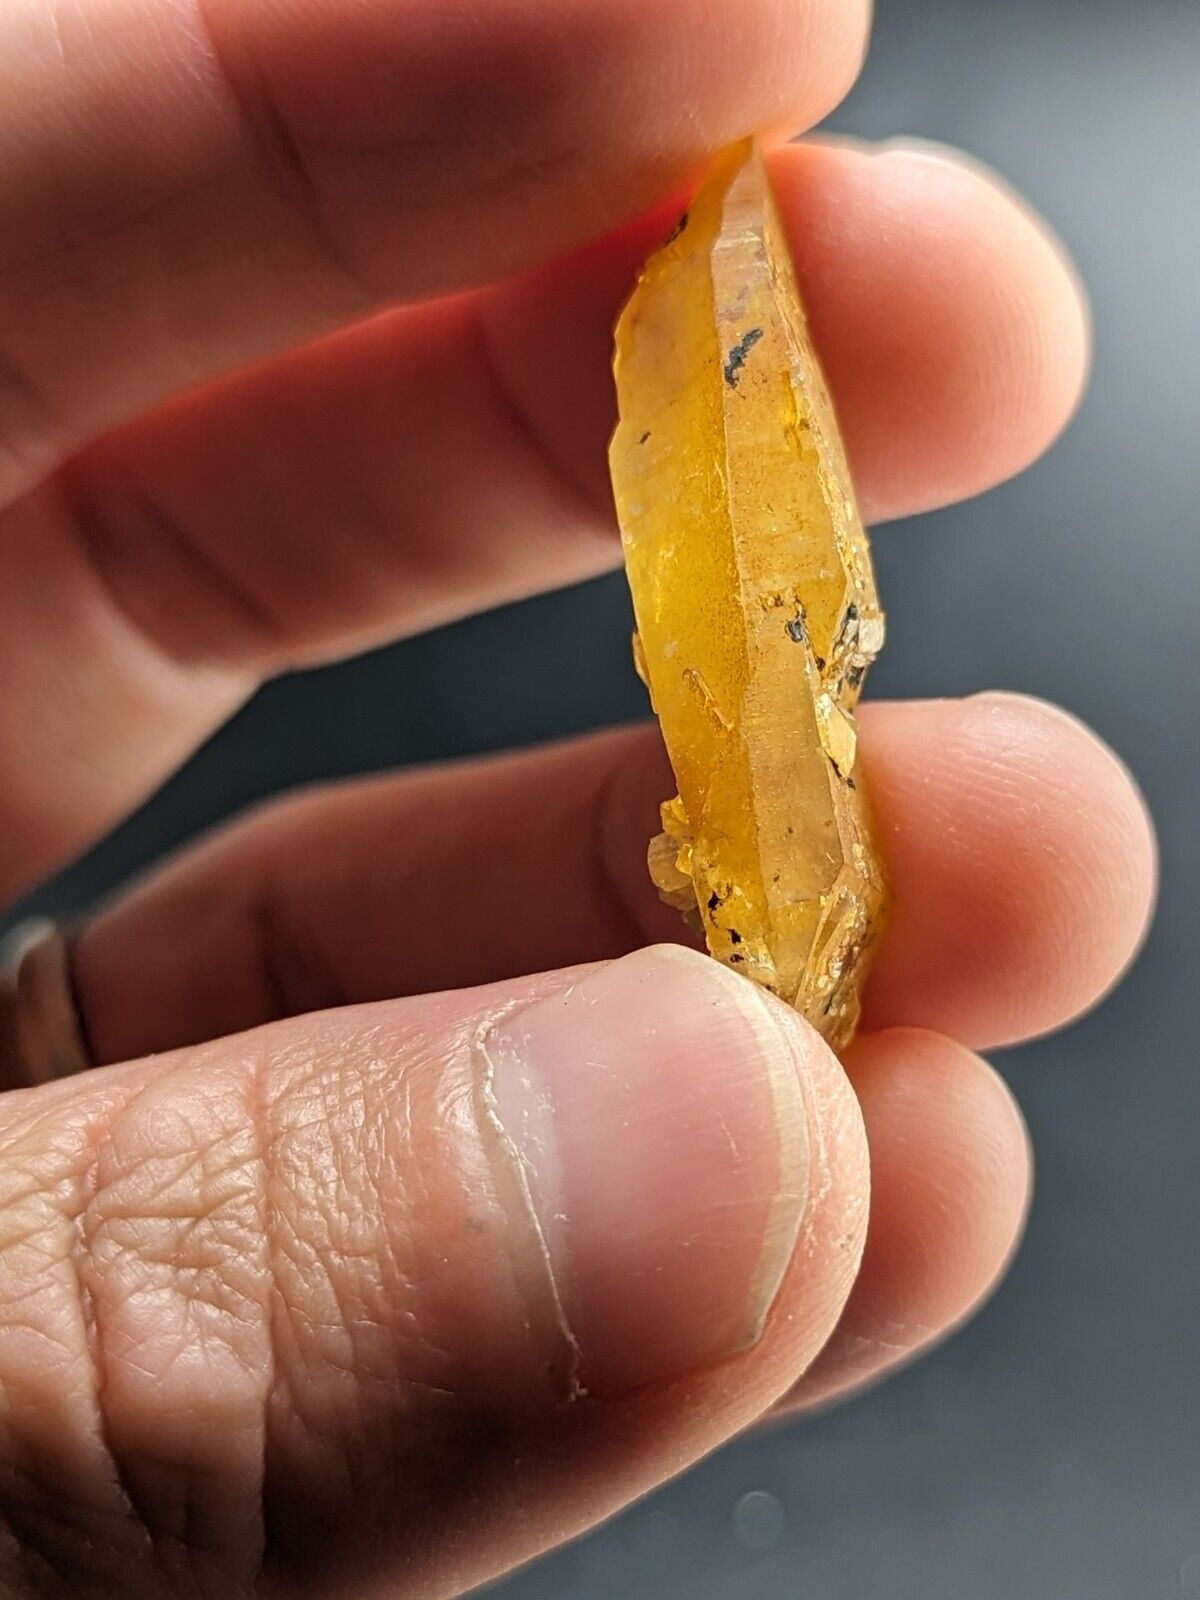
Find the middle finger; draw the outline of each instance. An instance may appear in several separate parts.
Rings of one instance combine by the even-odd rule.
[[[0,863],[0,900],[79,847],[161,780],[264,674],[343,652],[598,571],[619,559],[603,455],[612,415],[611,321],[655,224],[480,300],[467,297],[394,315],[200,394],[104,441],[0,520],[0,782],[10,849]],[[774,177],[867,516],[896,515],[980,489],[1014,471],[1049,443],[1080,390],[1085,342],[1081,305],[1059,252],[1034,220],[973,166],[924,151],[791,147],[775,153]]]

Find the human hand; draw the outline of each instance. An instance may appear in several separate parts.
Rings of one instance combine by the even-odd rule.
[[[231,1595],[264,1593],[447,1594],[481,1581],[603,1517],[783,1400],[811,1406],[881,1373],[964,1317],[1001,1271],[1020,1226],[1029,1178],[1023,1133],[1007,1091],[971,1052],[1061,1024],[1110,984],[1136,944],[1151,894],[1152,846],[1136,793],[1115,760],[1069,718],[1026,699],[867,706],[861,730],[895,901],[862,1036],[842,1068],[796,1018],[701,957],[639,946],[680,932],[649,890],[642,854],[668,780],[653,730],[623,730],[527,756],[321,791],[269,808],[181,858],[88,923],[71,951],[75,992],[93,1058],[130,1064],[21,1089],[32,1058],[10,1037],[0,1112],[0,1590],[15,1595]],[[18,0],[0,15],[0,889],[11,899],[138,801],[266,676],[601,569],[618,559],[604,471],[611,317],[665,214],[625,221],[679,188],[711,149],[753,126],[805,126],[835,104],[858,66],[867,8],[831,0],[576,0],[489,0],[488,5]],[[923,149],[814,143],[776,151],[774,175],[868,516],[878,521],[980,490],[1031,460],[1072,410],[1085,366],[1086,326],[1072,279],[1038,225],[978,169]]]

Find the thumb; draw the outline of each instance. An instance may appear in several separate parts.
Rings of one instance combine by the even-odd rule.
[[[494,986],[301,1017],[233,1038],[4,1097],[0,1108],[0,1486],[7,1533],[0,1547],[0,1592],[131,1596],[307,1593],[456,1594],[599,1520],[749,1423],[794,1383],[833,1329],[858,1264],[867,1215],[867,1154],[856,1102],[832,1054],[800,1019],[712,961],[664,946],[608,963]]]

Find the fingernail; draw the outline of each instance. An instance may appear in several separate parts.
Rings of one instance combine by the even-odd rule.
[[[528,1256],[542,1276],[541,1311],[556,1318],[571,1355],[571,1384],[592,1394],[618,1394],[735,1355],[758,1340],[791,1256],[807,1202],[810,1170],[805,1055],[820,1043],[751,984],[704,956],[663,945],[592,970],[565,991],[501,1018],[481,1037],[482,1103],[501,1192],[531,1247]]]

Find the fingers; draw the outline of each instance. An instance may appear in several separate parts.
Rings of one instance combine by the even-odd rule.
[[[872,1191],[870,1220],[862,1267],[836,1332],[785,1403],[805,1409],[837,1399],[905,1363],[963,1321],[995,1286],[1016,1246],[1027,1211],[1031,1174],[1028,1140],[1019,1110],[1001,1079],[980,1059],[945,1037],[909,1029],[895,1029],[859,1038],[845,1065],[862,1107],[871,1155]]]
[[[611,330],[613,314],[662,218],[494,294],[397,313],[180,403],[85,452],[60,479],[13,507],[0,523],[0,676],[12,687],[0,707],[0,761],[11,849],[0,891],[13,892],[130,808],[233,708],[263,673],[340,653],[609,567],[619,555],[603,458],[612,423]],[[815,326],[844,418],[861,494],[872,515],[891,515],[993,483],[1048,443],[1077,396],[1084,362],[1083,316],[1070,274],[1040,226],[972,166],[899,148],[876,154],[819,147],[777,151],[774,170]]]
[[[978,493],[1017,473],[1043,453],[1070,419],[1082,395],[1090,359],[1090,327],[1085,295],[1072,262],[1046,225],[994,172],[946,148],[897,141],[873,148],[801,147],[780,170],[785,214],[806,224],[791,233],[793,251],[806,281],[830,282],[841,265],[839,301],[817,294],[811,312],[824,360],[843,375],[839,401],[869,521],[926,511]],[[876,254],[891,265],[890,294],[863,261]],[[902,218],[912,220],[899,243],[896,229]]]
[[[398,5],[213,1],[181,8],[156,0],[88,0],[68,13],[46,0],[21,0],[0,23],[0,98],[8,152],[0,168],[0,327],[5,331],[0,373],[0,500],[31,480],[69,433],[93,431],[219,371],[310,338],[378,304],[499,277],[597,234],[679,186],[712,149],[758,126],[807,126],[838,102],[856,73],[865,44],[866,0],[724,0],[698,8],[691,0],[585,0],[565,14],[552,0],[450,7],[433,0]]]
[[[80,542],[170,655],[263,669],[429,624],[602,570],[618,557],[605,455],[615,418],[610,372],[613,319],[642,258],[667,224],[659,215],[566,261],[491,293],[393,314],[198,395],[110,438],[75,462],[66,478]],[[900,147],[842,149],[821,145],[777,150],[771,167],[868,514],[877,519],[947,502],[999,482],[1047,448],[1077,401],[1087,353],[1084,314],[1072,271],[1043,228],[991,178],[960,158]],[[190,628],[181,632],[175,592],[180,553],[162,538],[165,524],[247,596],[273,629],[249,628],[200,596]]]
[[[879,145],[817,139],[775,151],[770,168],[816,343],[833,389],[864,515],[871,522],[939,506],[985,489],[1018,471],[1048,447],[1078,403],[1088,362],[1088,317],[1075,270],[1047,228],[994,173],[950,149],[900,141]],[[557,263],[490,294],[486,319],[491,343],[521,409],[553,459],[599,498],[606,482],[602,447],[610,429],[611,397],[593,376],[607,358],[611,317],[648,243],[635,229],[569,263]],[[591,359],[571,363],[556,360],[563,321],[587,340]]]
[[[649,940],[684,938],[678,915],[658,902],[647,877],[644,853],[672,779],[654,729],[632,728],[519,756],[315,791],[268,808],[173,863],[85,927],[75,947],[75,979],[92,1045],[106,1061],[245,1028],[274,1016],[350,1001],[482,982],[548,966],[614,956]],[[1010,696],[865,707],[861,746],[888,868],[892,908],[868,994],[868,1025],[929,1027],[978,1043],[1002,1044],[1057,1025],[1093,1002],[1115,978],[1140,939],[1153,890],[1153,843],[1136,788],[1114,757],[1084,727],[1042,703]]]
[[[896,879],[891,923],[869,1000],[867,1025],[928,1027],[981,1047],[1010,1043],[1050,1030],[1091,1006],[1114,983],[1138,949],[1148,923],[1156,888],[1156,849],[1152,827],[1138,788],[1117,757],[1083,725],[1055,706],[1019,695],[991,694],[960,701],[902,703],[865,709],[873,800],[880,817],[883,847]]]
[[[358,1592],[421,1597],[460,1592],[609,1514],[750,1421],[796,1381],[834,1327],[858,1263],[867,1209],[866,1149],[855,1099],[831,1054],[796,1017],[714,964],[679,950],[647,950],[615,964],[283,1023],[252,1035],[10,1096],[0,1106],[0,1487],[10,1536],[0,1553],[0,1580],[15,1593],[32,1566],[95,1592],[250,1595],[262,1567],[268,1591],[316,1595],[334,1578]]]

